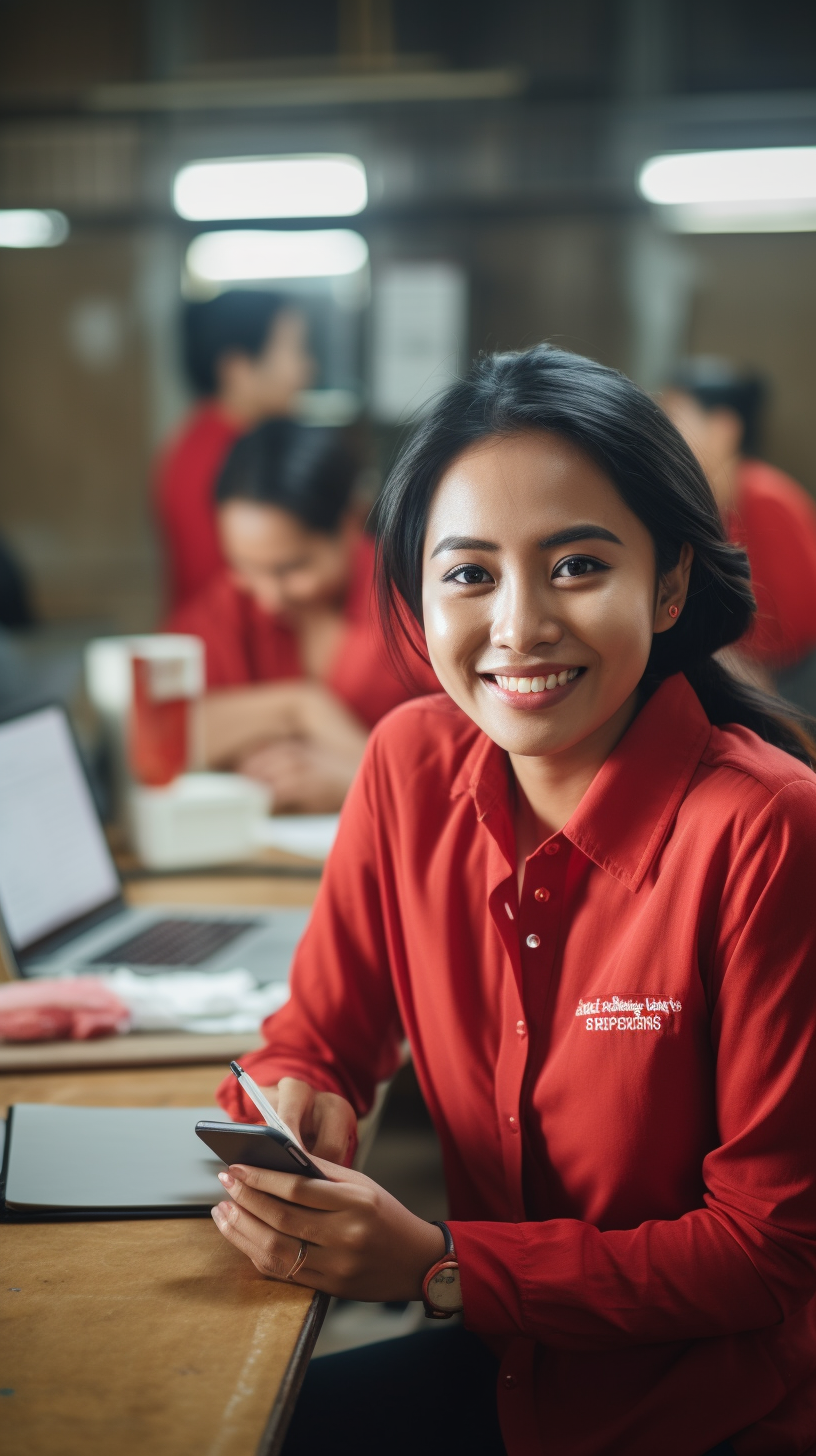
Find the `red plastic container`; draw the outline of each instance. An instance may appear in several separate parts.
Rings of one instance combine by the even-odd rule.
[[[189,726],[190,694],[185,692],[174,662],[134,656],[132,660],[133,684],[129,753],[131,770],[137,782],[149,787],[164,787],[186,769],[189,756]]]

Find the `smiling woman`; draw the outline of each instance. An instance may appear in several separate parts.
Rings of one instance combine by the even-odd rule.
[[[439,684],[425,663],[423,677],[390,671],[372,602],[374,550],[353,494],[358,462],[337,431],[302,426],[288,419],[271,419],[235,442],[217,481],[214,499],[217,531],[226,567],[190,602],[178,609],[168,624],[171,630],[194,634],[204,641],[208,691],[196,707],[195,738],[206,766],[237,769],[270,788],[277,810],[330,812],[339,808],[359,763],[370,727],[386,712],[415,692],[436,690]]]
[[[606,509],[627,513],[632,547],[636,531],[648,544],[650,588],[656,595],[679,567],[688,586],[682,600],[666,595],[664,613],[655,618],[643,671],[646,691],[679,669],[688,675],[712,722],[739,722],[807,762],[814,749],[799,725],[798,715],[729,676],[713,655],[745,634],[755,609],[747,556],[727,542],[710,488],[689,449],[655,402],[614,371],[556,349],[540,348],[516,355],[493,356],[477,365],[471,378],[454,386],[410,443],[393,472],[380,506],[379,546],[381,563],[378,585],[383,612],[398,633],[405,602],[416,619],[423,621],[423,584],[429,515],[442,475],[481,450],[508,449],[538,460],[529,468],[545,470],[568,498],[569,527],[539,540],[542,551],[594,539],[588,534],[599,525],[604,542],[603,518],[581,520],[574,488],[600,483]],[[589,574],[613,564],[564,553],[559,553],[562,576]],[[506,507],[510,508],[521,480],[514,472],[512,480],[503,475]],[[436,547],[465,544],[455,538]]]
[[[544,348],[486,360],[443,398],[409,445],[386,487],[378,519],[382,609],[396,637],[413,613],[446,694],[403,706],[373,732],[293,972],[291,1001],[265,1024],[266,1047],[245,1060],[328,1174],[322,1183],[237,1167],[222,1177],[231,1200],[213,1212],[220,1230],[264,1272],[353,1299],[423,1299],[433,1319],[461,1310],[465,1327],[314,1362],[290,1430],[286,1453],[447,1452],[575,1455],[810,1450],[816,1440],[816,1184],[809,1127],[816,1093],[813,886],[816,869],[816,788],[809,737],[782,706],[734,681],[712,655],[750,626],[753,605],[745,554],[727,543],[704,475],[666,417],[626,379],[587,360]],[[368,1179],[346,1168],[359,1116],[397,1065],[404,1035],[443,1147],[452,1217],[440,1227],[419,1220]],[[229,1085],[222,1101],[236,1117],[254,1115]]]

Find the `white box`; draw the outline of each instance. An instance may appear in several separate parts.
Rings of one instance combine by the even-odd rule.
[[[269,792],[261,785],[241,775],[224,773],[190,773],[181,775],[167,787],[151,788],[133,785],[128,793],[128,815],[130,835],[136,853],[147,868],[165,870],[224,863],[249,858],[257,849],[259,828],[269,809]]]

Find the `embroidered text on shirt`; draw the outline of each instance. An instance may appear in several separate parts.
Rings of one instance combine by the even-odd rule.
[[[681,1012],[682,1003],[674,997],[644,996],[640,998],[625,998],[616,995],[610,998],[581,999],[575,1013],[576,1017],[584,1017],[587,1031],[645,1031],[660,1032],[663,1018]]]

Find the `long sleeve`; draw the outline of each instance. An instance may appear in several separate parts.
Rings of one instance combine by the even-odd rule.
[[[243,1063],[261,1085],[274,1085],[283,1075],[300,1078],[319,1090],[335,1092],[348,1099],[360,1116],[372,1105],[376,1084],[392,1075],[398,1066],[402,1032],[389,970],[389,957],[380,891],[371,794],[372,759],[377,745],[372,742],[343,810],[336,842],[329,857],[311,919],[293,961],[290,1001],[262,1025],[267,1046],[243,1058]],[[227,1078],[219,1090],[219,1102],[234,1116],[252,1116],[233,1078]]]
[[[816,783],[799,781],[780,790],[745,835],[726,877],[708,975],[712,1043],[716,1058],[716,1113],[721,1142],[703,1159],[704,1205],[675,1220],[650,1220],[633,1229],[604,1231],[576,1218],[517,1224],[452,1222],[451,1226],[460,1263],[466,1323],[477,1332],[527,1336],[548,1345],[579,1349],[708,1337],[764,1328],[797,1313],[816,1292],[816,925],[813,913],[813,886],[816,875]]]

